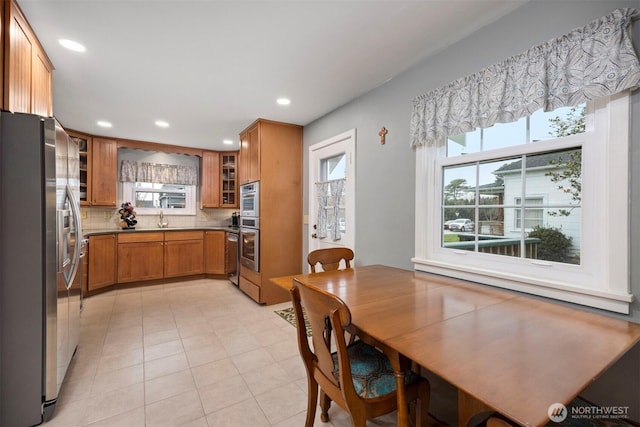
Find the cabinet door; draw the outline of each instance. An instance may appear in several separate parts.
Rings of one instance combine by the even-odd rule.
[[[204,151],[202,157],[202,165],[201,172],[202,176],[201,183],[201,208],[215,208],[220,206],[220,187],[219,183],[220,177],[220,163],[219,154],[216,152],[210,152]]]
[[[88,290],[89,276],[89,247],[88,245],[83,249],[84,255],[81,259],[81,282],[82,294],[86,294]]]
[[[9,111],[39,114],[45,116],[52,116],[52,64],[42,48],[33,31],[19,9],[16,3],[12,1],[9,7],[9,17],[8,21],[9,29],[6,33],[8,40],[6,75],[6,90],[4,104],[5,108]]]
[[[226,259],[225,257],[226,233],[223,231],[207,231],[205,234],[205,273],[210,274],[225,274]]]
[[[42,116],[49,117],[53,115],[52,106],[52,72],[44,52],[39,49],[35,49],[33,55],[32,68],[31,106],[32,104],[31,112]]]
[[[17,9],[13,1],[11,4],[10,24],[10,29],[7,33],[9,38],[8,60],[9,64],[7,76],[8,84],[6,96],[8,100],[4,106],[9,110],[15,112],[23,112],[27,113],[31,112],[31,81],[32,77],[31,70],[33,50],[33,45],[28,27],[26,22]]]
[[[118,243],[118,283],[159,279],[163,278],[163,241],[152,242]]]
[[[220,207],[227,208],[234,208],[238,207],[238,198],[237,173],[237,153],[221,153],[220,156]]]
[[[92,140],[91,136],[73,131],[67,131],[69,137],[75,140],[79,148],[79,157],[80,165],[79,163],[80,175],[80,199],[79,201],[82,206],[90,205],[91,201],[91,169],[92,147]]]
[[[169,241],[165,242],[164,263],[164,277],[174,277],[198,274],[202,274],[204,270],[204,244],[202,239],[196,240]]]
[[[245,131],[240,134],[240,148],[237,161],[238,165],[237,173],[240,185],[248,182],[248,133],[249,132]]]
[[[87,287],[89,291],[115,284],[116,280],[116,239],[114,234],[107,234],[105,235],[97,235],[89,237],[88,272],[88,280]]]
[[[255,127],[250,128],[248,132],[249,150],[248,149],[249,161],[248,182],[260,180],[260,142],[260,127],[257,123]]]
[[[92,187],[91,192],[91,204],[95,206],[105,206],[116,207],[117,159],[117,141],[115,140],[94,137],[92,146],[91,183]]]

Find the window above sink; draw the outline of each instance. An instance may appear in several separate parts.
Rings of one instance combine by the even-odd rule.
[[[123,182],[123,192],[124,198],[131,201],[138,215],[159,215],[161,211],[168,215],[196,215],[195,185],[151,183],[145,182]]]
[[[199,158],[195,156],[142,150],[126,149],[118,149],[118,156],[120,172],[119,180],[121,184],[119,200],[130,201],[133,205],[137,215],[158,215],[162,212],[166,215],[196,215]]]

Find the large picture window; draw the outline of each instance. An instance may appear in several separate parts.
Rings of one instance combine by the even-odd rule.
[[[576,264],[580,264],[581,224],[581,147],[556,151],[524,154],[503,159],[467,163],[464,156],[454,156],[449,159],[465,163],[443,167],[442,210],[443,229],[442,244],[443,248],[451,248],[511,256],[517,256]],[[584,113],[580,113],[577,128],[571,127],[571,134],[584,133]],[[566,121],[565,111],[559,111],[561,121]],[[494,148],[494,155],[500,156],[500,150]],[[467,221],[465,226],[459,227],[460,221]]]
[[[626,313],[633,298],[629,293],[628,270],[628,136],[629,98],[626,92],[576,107],[564,107],[548,113],[537,112],[510,124],[500,124],[447,138],[446,144],[417,147],[416,220],[416,269],[433,272],[620,312]]]

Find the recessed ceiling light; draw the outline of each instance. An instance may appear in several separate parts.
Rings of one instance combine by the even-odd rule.
[[[78,52],[85,52],[86,48],[82,45],[74,41],[66,39],[60,39],[59,42],[62,46],[70,50]]]
[[[104,127],[107,128],[111,128],[113,124],[107,121],[100,120],[98,121],[97,122],[98,126]]]
[[[232,145],[233,143],[233,141],[229,139],[225,139],[224,141],[223,139],[223,143],[226,145]]]
[[[279,105],[288,105],[292,102],[288,99],[286,98],[280,98],[276,100]]]
[[[156,126],[160,127],[165,128],[169,127],[169,123],[165,121],[161,120],[156,120],[155,122]]]

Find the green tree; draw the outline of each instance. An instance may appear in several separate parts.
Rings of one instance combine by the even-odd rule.
[[[565,263],[570,261],[569,250],[572,245],[572,238],[564,235],[560,229],[552,227],[544,227],[536,226],[528,235],[529,238],[536,238],[541,239],[537,249],[537,255],[536,259],[552,261]]]
[[[463,193],[469,190],[466,179],[458,178],[460,179],[454,179],[450,181],[450,183],[445,186],[444,190],[446,199],[450,199],[454,201],[457,201],[461,195]]]
[[[545,174],[553,183],[558,184],[558,189],[571,195],[572,200],[579,204],[581,200],[581,150],[575,150],[568,153],[566,157],[562,156],[549,161],[549,165],[554,166],[554,169]],[[565,117],[557,116],[549,120],[552,131],[550,135],[557,137],[562,137],[585,132],[585,106],[579,107],[572,107]],[[547,212],[551,216],[569,216],[572,210],[560,209],[559,210]]]
[[[585,105],[581,106],[576,106],[572,107],[564,118],[559,116],[549,119],[550,125],[553,130],[549,134],[556,137],[562,137],[585,132]]]

